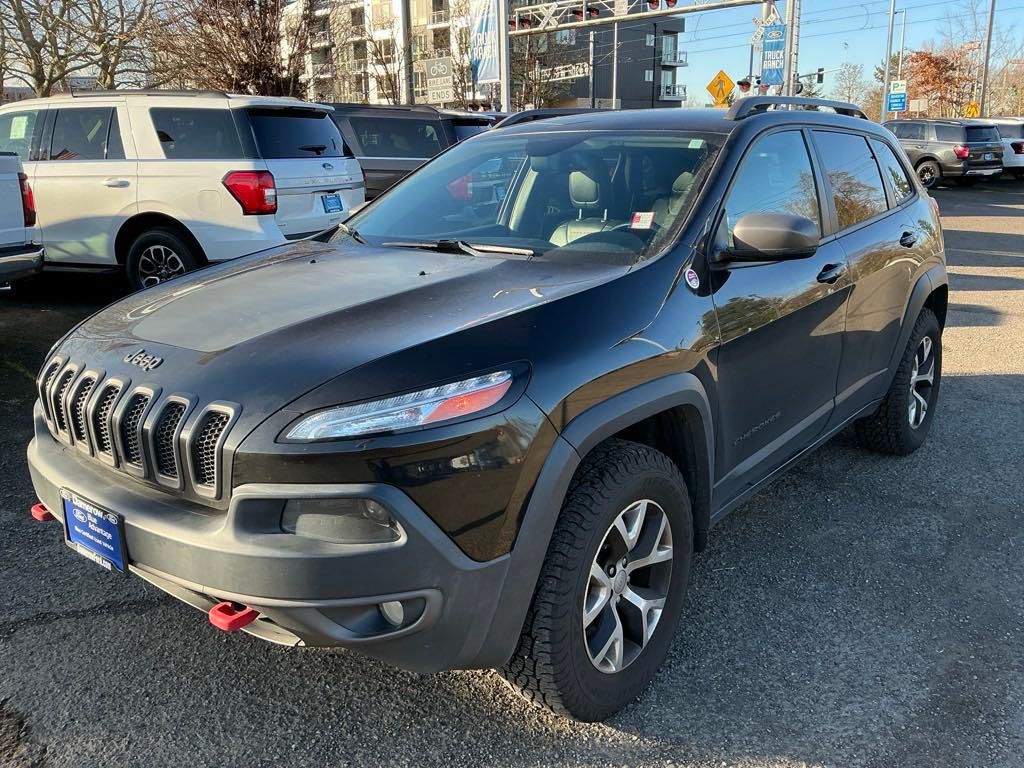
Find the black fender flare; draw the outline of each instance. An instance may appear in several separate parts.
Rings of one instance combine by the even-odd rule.
[[[648,417],[676,407],[690,408],[700,421],[702,441],[694,441],[699,455],[694,457],[701,480],[691,491],[694,495],[695,548],[702,549],[710,523],[711,489],[713,485],[714,435],[711,407],[704,386],[693,373],[677,373],[650,381],[625,391],[593,406],[574,418],[556,439],[542,467],[524,512],[518,535],[511,551],[509,567],[491,624],[470,667],[494,667],[504,664],[515,650],[561,508],[573,476],[584,456],[597,444],[620,431]]]
[[[899,362],[906,348],[911,333],[918,316],[929,298],[938,288],[948,285],[948,278],[944,264],[937,264],[926,271],[919,277],[909,295],[903,317],[898,341],[892,352],[889,367],[889,387],[895,377]]]

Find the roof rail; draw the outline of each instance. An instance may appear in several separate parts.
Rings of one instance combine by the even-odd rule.
[[[544,119],[602,112],[609,111],[602,108],[591,108],[587,107],[579,108],[566,107],[566,108],[555,107],[553,108],[538,108],[514,112],[495,123],[495,128],[503,128]]]
[[[730,108],[725,119],[740,120],[755,114],[766,112],[770,107],[785,106],[807,109],[811,107],[825,107],[831,109],[838,114],[859,118],[868,119],[863,110],[854,104],[814,98],[779,96],[751,96],[736,100]]]
[[[68,95],[75,98],[104,97],[130,95],[143,95],[176,97],[205,96],[219,96],[227,99],[230,95],[225,91],[210,89],[184,90],[140,89],[115,89],[113,90],[95,90],[71,91]]]

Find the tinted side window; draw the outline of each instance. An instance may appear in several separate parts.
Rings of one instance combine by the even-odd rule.
[[[872,147],[884,175],[887,175],[895,193],[897,200],[901,202],[912,194],[913,188],[904,168],[890,147],[882,142],[872,141]]]
[[[228,159],[243,158],[244,155],[234,122],[228,109],[158,108],[151,108],[150,115],[166,159]]]
[[[55,161],[82,160],[105,160],[111,119],[113,108],[102,108],[84,108],[62,109],[57,113],[54,125],[50,149],[49,159]]]
[[[906,125],[901,123],[887,123],[883,125],[894,134],[898,138],[904,138],[906,135]]]
[[[864,137],[852,134],[815,130],[814,135],[820,149],[827,177],[831,187],[840,230],[847,228],[887,210],[887,203],[883,184],[877,164]]]
[[[726,229],[729,245],[732,245],[733,228],[740,217],[748,213],[779,211],[803,217],[813,221],[820,231],[820,208],[811,164],[806,145],[799,131],[785,131],[770,135],[758,140],[747,154],[731,188],[726,204]]]
[[[15,152],[23,162],[29,161],[33,137],[36,128],[40,113],[36,111],[22,111],[0,115],[0,152]]]
[[[934,128],[935,129],[936,141],[946,143],[959,143],[963,141],[963,128],[953,125],[935,125]]]
[[[365,156],[374,157],[431,158],[443,149],[440,135],[441,125],[439,121],[408,119],[377,119],[351,116],[349,120],[353,130],[356,134]]]
[[[120,132],[117,110],[115,109],[112,114],[112,118],[109,130],[109,136],[107,146],[106,159],[117,160],[121,160],[125,159],[124,150]]]

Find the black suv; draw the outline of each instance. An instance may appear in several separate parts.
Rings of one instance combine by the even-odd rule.
[[[406,106],[380,106],[338,103],[332,105],[335,110],[332,116],[339,128],[347,145],[354,153],[362,168],[366,183],[366,200],[372,199],[428,160],[459,141],[489,129],[496,119],[491,115],[441,110],[428,105]]]
[[[69,547],[108,569],[132,572],[205,612],[214,625],[287,645],[344,646],[413,671],[495,667],[530,700],[579,719],[604,719],[639,694],[667,655],[683,606],[693,554],[705,548],[712,525],[795,462],[852,422],[864,447],[904,455],[923,444],[936,411],[947,295],[943,240],[935,204],[920,186],[892,135],[847,104],[753,96],[724,109],[609,112],[532,122],[468,139],[414,173],[323,241],[304,241],[203,270],[123,300],[88,319],[58,342],[42,366],[29,459],[40,520],[59,518]],[[467,204],[462,189],[480,174],[506,174],[496,199]]]
[[[922,184],[927,188],[931,188],[950,178],[960,185],[971,185],[981,178],[997,176],[1002,173],[1003,145],[997,127],[992,122],[964,119],[920,119],[890,121],[883,124],[897,137],[908,156]]]

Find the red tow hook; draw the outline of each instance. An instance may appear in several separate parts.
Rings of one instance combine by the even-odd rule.
[[[30,510],[32,518],[41,522],[51,521],[57,518],[47,509],[45,505],[40,502],[32,506]]]
[[[257,619],[259,612],[253,608],[228,601],[222,601],[211,608],[208,613],[208,617],[211,624],[222,631],[231,632],[240,630]]]

